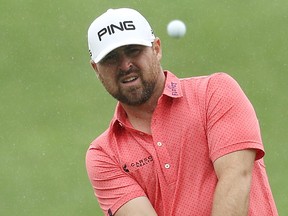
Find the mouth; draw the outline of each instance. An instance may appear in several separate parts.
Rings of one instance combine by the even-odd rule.
[[[135,76],[130,76],[124,77],[121,81],[121,83],[125,84],[130,83],[132,83],[138,79],[140,77],[133,75]]]

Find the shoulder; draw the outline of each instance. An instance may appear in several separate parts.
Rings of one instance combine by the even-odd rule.
[[[165,71],[167,76],[168,83],[172,80],[179,80],[183,89],[193,87],[193,89],[197,88],[197,89],[201,88],[205,89],[209,87],[211,88],[212,87],[221,85],[223,86],[227,83],[236,84],[237,86],[237,83],[234,78],[227,73],[223,72],[217,72],[212,74],[200,76],[193,76],[189,77],[181,78],[176,77],[174,74],[168,71]]]
[[[88,150],[93,149],[99,149],[104,147],[109,141],[109,137],[112,136],[108,134],[111,134],[111,131],[109,127],[108,129],[107,129],[101,134],[97,137],[91,142]]]
[[[108,157],[112,158],[113,156],[118,155],[117,150],[117,141],[118,143],[120,137],[122,137],[123,128],[119,122],[113,118],[110,123],[109,127],[102,133],[91,142],[88,148],[86,155],[86,159],[95,158],[93,159],[97,158],[101,159],[101,157]]]
[[[225,88],[231,86],[238,87],[236,88],[240,87],[237,81],[230,75],[226,73],[220,72],[221,73],[216,73],[209,76],[208,79],[208,86],[211,88],[220,88],[218,87]]]
[[[216,94],[217,92],[217,95],[222,96],[220,95],[230,94],[236,91],[237,93],[241,92],[242,93],[241,89],[238,83],[233,77],[226,73],[222,72],[218,72],[205,76],[200,76],[184,78],[180,79],[181,83],[182,90],[185,96],[185,93],[190,96],[193,95],[201,101],[203,99],[205,100],[210,97]]]
[[[212,74],[203,76],[199,76],[184,78],[180,79],[181,81],[184,85],[190,83],[196,85],[207,86],[212,84],[217,85],[222,84],[228,82],[237,83],[235,79],[230,75],[228,73],[222,72],[218,72]]]
[[[111,169],[116,166],[117,166],[118,162],[116,155],[117,155],[117,151],[115,147],[114,137],[113,134],[112,130],[109,128],[92,141],[87,151],[86,152],[86,157],[85,159],[86,163],[86,167],[89,176],[102,176],[105,170],[110,169]]]
[[[227,73],[223,72],[218,72],[207,76],[197,77],[195,78],[194,82],[194,86],[197,88],[198,92],[203,92],[204,95],[209,98],[210,97],[215,96],[215,94],[220,96],[221,97],[225,97],[229,95],[234,96],[238,94],[242,94],[244,93],[241,88],[239,84],[232,76]]]
[[[113,131],[110,126],[108,129],[107,129],[101,134],[92,141],[89,146],[86,153],[86,162],[93,160],[93,161],[98,160],[103,160],[100,158],[105,158],[109,155],[113,155],[113,146],[112,148],[113,142]]]

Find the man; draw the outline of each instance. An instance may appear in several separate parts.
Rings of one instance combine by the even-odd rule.
[[[278,215],[270,188],[263,161],[264,152],[258,122],[253,107],[235,80],[223,72],[208,76],[179,79],[169,71],[163,71],[160,62],[162,56],[160,39],[155,37],[149,24],[143,16],[133,9],[122,8],[120,9],[110,9],[95,20],[88,29],[88,43],[91,56],[91,64],[106,90],[118,101],[114,116],[108,129],[93,141],[87,152],[86,161],[88,175],[99,203],[105,215],[126,216],[172,216],[211,215],[215,216],[246,215]]]

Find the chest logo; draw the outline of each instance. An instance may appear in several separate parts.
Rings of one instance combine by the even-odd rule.
[[[130,172],[130,169],[135,170],[138,168],[142,167],[149,164],[149,163],[153,162],[153,158],[150,154],[150,156],[144,158],[136,161],[134,162],[129,163],[129,165],[125,164],[122,167],[125,172]]]

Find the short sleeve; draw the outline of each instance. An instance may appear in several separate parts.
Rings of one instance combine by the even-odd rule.
[[[254,149],[257,151],[256,160],[262,158],[264,155],[264,149],[262,143],[259,124],[254,108],[245,94],[237,82],[230,76],[224,73],[217,73],[211,77],[207,86],[206,97],[205,104],[206,102],[207,136],[209,148],[209,152],[211,160],[214,161],[218,158],[226,154],[237,151],[247,149]]]
[[[146,196],[144,192],[134,179],[124,172],[122,168],[113,157],[104,152],[100,147],[96,147],[90,146],[87,152],[86,157],[86,167],[89,178],[100,206],[104,213],[109,216],[114,214],[121,206],[130,200],[134,198],[142,196]]]

